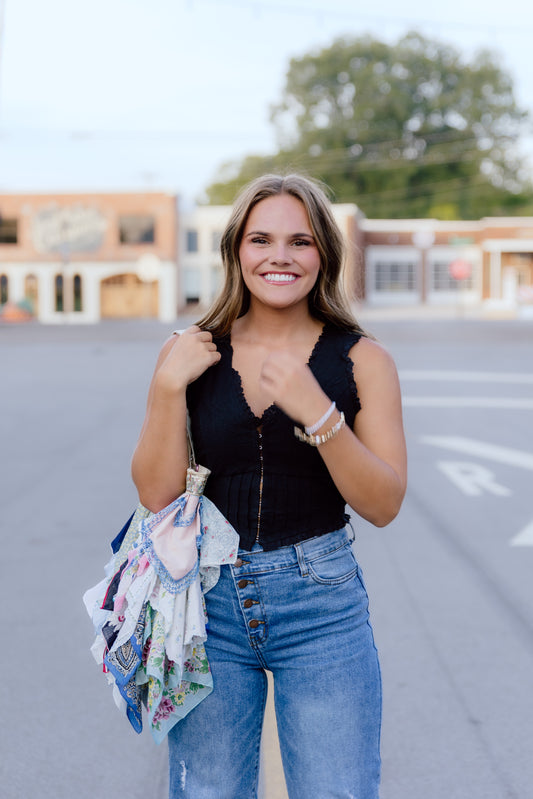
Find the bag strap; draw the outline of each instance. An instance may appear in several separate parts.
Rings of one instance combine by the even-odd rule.
[[[191,426],[191,422],[188,410],[187,411],[186,430],[187,436],[188,456],[188,460],[189,468],[197,469],[194,448],[192,440]],[[179,335],[183,333],[185,329],[177,329],[172,331],[172,335]]]
[[[197,469],[197,468],[191,430],[191,422],[189,412],[187,411],[186,429],[187,433],[188,457],[189,468]]]

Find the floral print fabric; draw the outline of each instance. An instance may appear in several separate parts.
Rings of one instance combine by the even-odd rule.
[[[155,515],[139,504],[120,547],[105,568],[105,579],[84,594],[84,601],[95,628],[96,637],[91,650],[113,687],[113,699],[138,733],[142,730],[142,704],[146,707],[150,728],[156,742],[161,742],[170,729],[212,691],[213,683],[204,645],[206,638],[206,615],[203,594],[217,583],[221,564],[236,562],[239,539],[236,532],[207,497],[186,493]]]

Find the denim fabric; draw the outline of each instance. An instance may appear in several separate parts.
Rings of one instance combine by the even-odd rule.
[[[239,554],[243,565],[223,566],[218,584],[205,595],[210,628],[206,648],[214,679],[214,691],[169,733],[170,799],[256,799],[261,731],[267,690],[265,669],[273,673],[276,716],[289,799],[378,799],[380,766],[381,684],[377,654],[369,621],[367,593],[351,547],[351,534],[344,529],[269,552],[257,549]]]

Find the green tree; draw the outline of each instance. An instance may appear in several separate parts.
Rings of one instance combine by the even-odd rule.
[[[453,47],[412,32],[392,46],[368,36],[360,38],[340,38],[318,53],[312,53],[291,60],[281,101],[272,109],[271,118],[277,132],[279,152],[266,156],[248,156],[240,162],[225,164],[206,192],[210,203],[230,203],[239,187],[252,178],[267,171],[295,169],[319,178],[331,187],[336,202],[356,202],[368,217],[409,217],[476,218],[531,204],[531,191],[521,167],[516,146],[528,115],[517,107],[511,78],[496,64],[496,56],[485,50],[467,63]]]

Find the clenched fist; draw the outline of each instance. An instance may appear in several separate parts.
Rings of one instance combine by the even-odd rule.
[[[221,356],[213,342],[211,333],[202,330],[194,324],[179,335],[175,335],[168,341],[162,354],[162,360],[156,374],[157,387],[169,391],[182,391],[210,367],[219,362]]]

